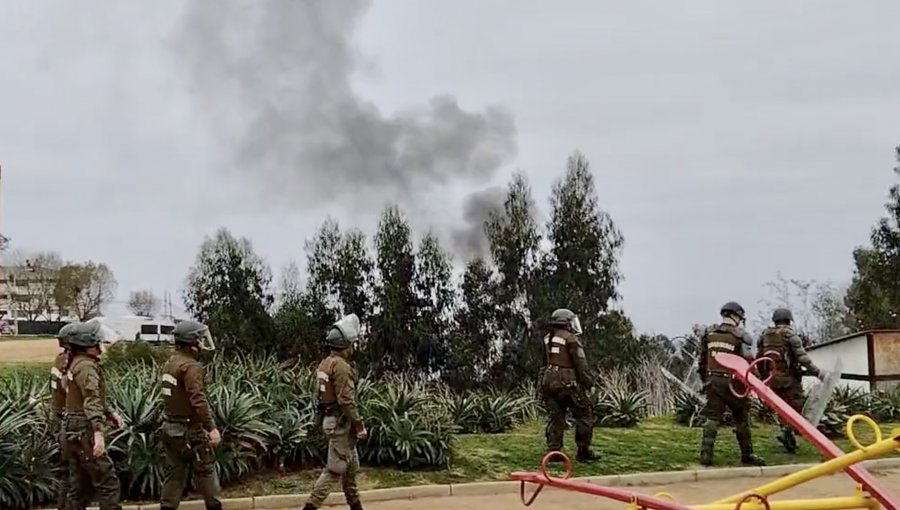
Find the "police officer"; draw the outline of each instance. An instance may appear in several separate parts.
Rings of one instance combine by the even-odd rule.
[[[735,433],[741,452],[741,463],[747,465],[762,466],[765,462],[753,454],[751,433],[749,421],[750,409],[750,398],[737,398],[730,390],[731,373],[716,361],[716,355],[722,353],[734,354],[751,360],[752,337],[741,327],[745,320],[744,308],[736,302],[728,302],[720,309],[721,323],[708,328],[701,339],[701,349],[699,359],[699,372],[704,385],[707,402],[703,412],[706,422],[703,431],[700,453],[700,464],[707,466],[712,465],[714,447],[719,425],[727,408],[731,411],[735,426]],[[736,383],[736,387],[743,388],[742,384]]]
[[[66,368],[68,364],[69,350],[69,338],[77,330],[76,323],[70,323],[63,326],[56,335],[61,351],[55,359],[51,372],[50,386],[51,392],[51,405],[53,412],[52,427],[58,431],[59,449],[60,453],[57,480],[57,490],[58,510],[64,510],[69,508],[66,503],[68,497],[69,481],[69,460],[64,453],[65,435],[64,420],[66,408]],[[86,507],[88,502],[78,499],[76,507]]]
[[[594,423],[592,407],[587,394],[593,384],[583,347],[579,338],[583,331],[578,316],[568,309],[558,309],[552,313],[548,324],[551,329],[544,338],[545,361],[546,363],[542,380],[542,393],[549,416],[545,434],[548,451],[558,451],[562,449],[564,432],[566,427],[566,412],[571,409],[575,422],[575,440],[577,447],[577,461],[587,462],[597,458],[591,447]]]
[[[807,374],[821,378],[825,376],[812,361],[804,348],[802,340],[794,331],[791,326],[793,319],[791,310],[779,308],[773,311],[772,320],[774,325],[767,328],[761,335],[758,341],[758,355],[770,358],[774,361],[775,374],[770,384],[772,390],[795,410],[800,412],[803,406],[804,398],[801,380],[803,375]],[[797,443],[792,429],[789,424],[782,422],[782,434],[777,438],[789,453],[797,453]],[[759,363],[763,377],[773,368],[766,363]]]
[[[68,337],[69,350],[66,368],[66,394],[65,439],[64,451],[69,462],[70,478],[68,490],[70,504],[77,509],[79,498],[89,502],[95,494],[101,510],[120,510],[120,484],[113,464],[106,450],[104,431],[106,425],[116,428],[121,427],[121,418],[108,407],[105,392],[105,382],[99,365],[101,334],[101,325],[98,321],[76,324]],[[78,492],[82,488],[92,493],[80,496]]]
[[[165,409],[163,419],[162,436],[167,458],[167,478],[161,492],[160,510],[174,510],[178,508],[191,471],[194,484],[202,495],[207,510],[218,510],[223,508],[219,498],[221,492],[215,469],[215,449],[222,439],[214,421],[212,411],[207,401],[204,383],[204,370],[196,359],[202,350],[213,350],[215,346],[207,326],[191,320],[184,320],[175,325],[173,332],[176,349],[163,368],[162,387]]]
[[[340,481],[347,503],[351,510],[362,510],[356,480],[359,464],[359,459],[356,445],[359,440],[366,440],[368,433],[358,413],[355,401],[356,374],[349,364],[353,350],[353,344],[358,338],[360,326],[358,316],[350,314],[334,324],[324,340],[330,354],[319,365],[317,371],[318,396],[319,408],[322,415],[322,428],[328,440],[328,449],[326,465],[317,481],[303,510],[315,510],[322,506],[333,485]]]

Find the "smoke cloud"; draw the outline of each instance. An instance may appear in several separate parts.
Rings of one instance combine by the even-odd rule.
[[[464,111],[452,95],[435,96],[426,104],[388,115],[352,91],[351,78],[360,62],[352,44],[352,34],[370,2],[359,0],[278,0],[231,2],[190,1],[175,38],[179,63],[190,83],[192,96],[219,137],[234,150],[229,170],[255,189],[262,204],[278,204],[300,209],[333,203],[373,214],[389,201],[410,204],[445,185],[460,182],[484,185],[517,153],[515,121],[509,111],[492,106],[479,113]],[[467,201],[465,220],[474,222],[483,197],[480,192]],[[466,245],[478,245],[471,238]]]
[[[457,252],[467,256],[487,254],[489,248],[488,241],[484,233],[484,223],[493,211],[501,211],[507,191],[504,187],[492,187],[472,193],[468,196],[463,206],[463,215],[464,225],[453,230],[452,237],[454,246]]]

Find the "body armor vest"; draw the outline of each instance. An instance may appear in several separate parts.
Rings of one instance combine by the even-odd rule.
[[[66,411],[66,381],[64,372],[67,364],[68,354],[62,353],[56,359],[54,365],[51,369],[51,376],[50,385],[52,393],[52,407],[54,412],[59,415]]]
[[[78,385],[74,383],[75,378],[74,374],[79,370],[81,365],[85,363],[98,363],[95,359],[86,355],[78,354],[74,359],[66,375],[67,380],[66,391],[66,412],[70,414],[84,414],[84,400],[82,390]],[[102,377],[100,379],[99,393],[103,398],[105,395],[105,383]]]
[[[730,376],[730,371],[721,366],[715,358],[718,354],[723,353],[735,354],[739,352],[739,348],[743,341],[736,330],[738,327],[727,324],[720,324],[707,335],[707,373],[712,374]]]
[[[339,365],[347,362],[338,355],[332,354],[321,362],[318,367],[316,375],[317,383],[317,393],[319,408],[326,416],[339,414],[340,409],[336,389],[334,383],[334,375]],[[347,367],[343,367],[351,372],[347,375],[352,379],[355,379],[353,372]]]
[[[165,418],[170,421],[191,423],[192,422],[200,423],[200,420],[192,406],[183,380],[183,376],[187,365],[196,361],[185,356],[175,356],[165,365],[162,380],[162,389],[165,411]]]
[[[781,373],[786,373],[789,364],[788,347],[788,342],[790,337],[793,333],[790,328],[782,326],[768,327],[763,334],[763,341],[760,356],[768,356],[774,360],[776,370]]]
[[[544,339],[546,360],[549,367],[568,368],[574,368],[574,363],[567,347],[567,343],[572,337],[571,333],[561,330],[551,335],[547,335]]]

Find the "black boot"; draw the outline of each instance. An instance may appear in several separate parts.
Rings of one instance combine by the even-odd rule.
[[[765,466],[766,464],[764,460],[753,454],[752,443],[750,436],[748,435],[738,435],[738,440],[741,453],[741,464],[748,466]]]
[[[699,458],[700,464],[704,466],[712,466],[713,462],[714,445],[717,435],[718,427],[718,423],[708,420],[704,426]]]
[[[318,510],[317,508],[310,503],[306,503],[302,509],[303,510]]]
[[[350,510],[364,510],[360,502],[358,501],[350,505]]]
[[[592,449],[586,447],[584,448],[579,448],[576,456],[576,460],[581,463],[588,463],[593,461],[599,459],[599,456],[594,453]]]
[[[793,433],[790,429],[784,429],[781,434],[777,437],[778,441],[782,444],[786,451],[791,454],[795,454],[798,450],[798,446],[795,437]]]

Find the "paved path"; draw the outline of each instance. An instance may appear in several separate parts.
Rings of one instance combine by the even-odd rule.
[[[526,508],[521,504],[518,494],[498,496],[455,497],[369,503],[365,505],[366,510],[521,510]],[[648,494],[653,494],[663,491],[670,493],[681,503],[708,503],[738,491],[760,485],[769,479],[757,478],[746,478],[662,486],[637,487],[633,489]],[[530,508],[536,510],[623,510],[627,508],[626,504],[581,494],[546,489]],[[844,474],[810,481],[800,487],[777,495],[772,499],[790,499],[851,496],[854,492],[854,482]],[[900,470],[876,474],[878,480],[900,497]],[[343,505],[329,508],[347,508]]]

